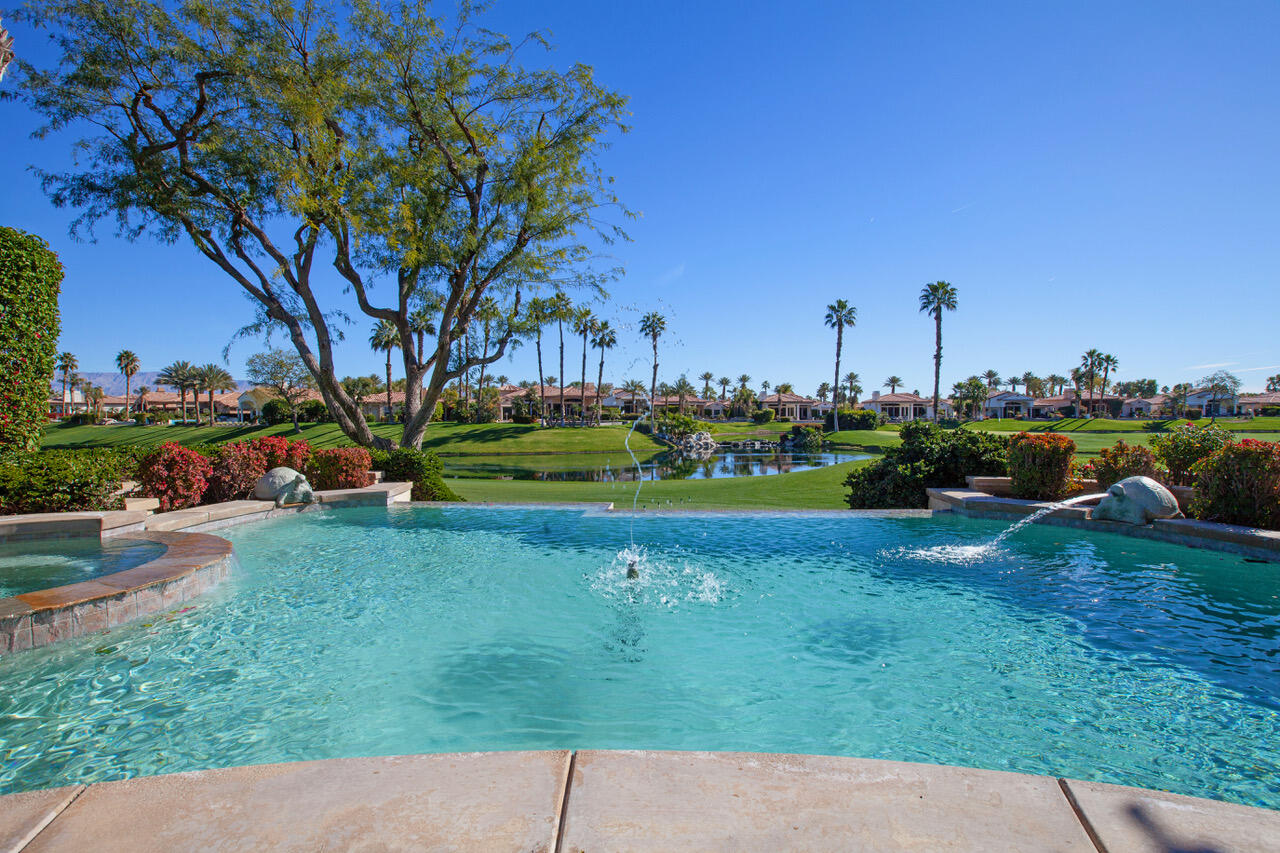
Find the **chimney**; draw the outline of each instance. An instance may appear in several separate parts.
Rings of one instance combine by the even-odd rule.
[[[878,391],[873,391],[871,397],[872,400],[878,400],[880,396],[880,392]]]

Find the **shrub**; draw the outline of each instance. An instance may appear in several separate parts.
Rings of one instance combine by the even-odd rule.
[[[60,332],[58,299],[63,270],[57,257],[42,239],[12,228],[0,227],[0,386],[0,458],[33,451],[39,446],[42,429],[48,418],[50,381],[54,373],[57,342]]]
[[[212,469],[209,459],[193,449],[184,447],[173,442],[167,442],[143,457],[139,463],[139,476],[144,493],[159,499],[160,510],[164,512],[197,505],[201,500],[207,488]]]
[[[410,448],[399,448],[387,453],[384,470],[388,482],[413,482],[413,487],[411,495],[412,500],[437,501],[457,501],[462,500],[444,484],[442,477],[442,465],[436,454]]]
[[[1100,487],[1105,490],[1115,483],[1132,476],[1142,476],[1158,478],[1161,473],[1154,454],[1151,450],[1140,445],[1128,445],[1121,439],[1113,447],[1100,449],[1098,457],[1084,466],[1081,472],[1084,476],[1096,479]]]
[[[690,436],[702,430],[702,426],[696,419],[691,416],[678,413],[664,413],[658,416],[658,431],[662,434],[677,440]]]
[[[1195,409],[1190,409],[1185,414],[1185,418],[1190,421],[1193,421],[1201,419],[1202,415],[1200,411]]]
[[[1020,432],[1010,439],[1008,449],[1008,469],[1012,482],[1012,494],[1019,498],[1039,500],[1060,500],[1066,496],[1073,486],[1072,465],[1075,443],[1067,436],[1056,433],[1034,433]]]
[[[1193,470],[1197,483],[1191,509],[1194,518],[1280,530],[1280,444],[1246,439],[1237,444],[1228,444],[1196,463]]]
[[[875,411],[868,409],[839,409],[840,430],[874,430],[880,425],[880,419]],[[835,430],[835,422],[833,414],[828,412],[824,420],[824,429],[829,432]]]
[[[313,452],[305,440],[290,441],[282,436],[262,436],[248,442],[264,455],[267,471],[277,467],[288,467],[300,472],[304,471]]]
[[[292,421],[292,411],[287,401],[280,399],[270,399],[262,407],[262,418],[269,425],[279,425]]]
[[[207,503],[213,503],[250,498],[257,481],[269,470],[264,453],[250,442],[236,442],[216,446],[211,459],[212,471],[208,478],[208,487],[202,499]]]
[[[299,420],[314,423],[327,423],[333,421],[326,404],[321,400],[307,400],[300,404],[299,409]]]
[[[1172,484],[1186,486],[1195,485],[1194,465],[1231,443],[1233,439],[1230,433],[1215,426],[1199,427],[1188,422],[1171,428],[1167,432],[1153,436],[1150,443],[1155,456],[1168,472],[1168,479]]]
[[[928,421],[913,421],[903,425],[900,432],[902,443],[899,447],[888,448],[882,458],[869,465],[854,469],[843,484],[851,490],[846,499],[851,508],[911,508],[927,506],[926,488],[963,486],[965,475],[998,476],[1006,474],[1008,438],[998,434],[982,431],[958,430],[946,431]]]
[[[1280,416],[1280,406],[1263,406],[1260,410],[1260,415],[1270,417]]]
[[[317,450],[312,453],[306,473],[311,486],[317,490],[361,488],[371,484],[372,480],[369,473],[372,463],[370,451],[362,447],[341,447],[337,448]]]
[[[535,422],[535,417],[527,414],[513,414],[512,418],[512,422],[516,424],[531,424]]]
[[[122,479],[118,455],[109,450],[52,450],[23,455],[8,464],[0,465],[0,515],[52,512],[117,510],[123,508],[123,499],[120,494]]]
[[[771,409],[757,409],[751,413],[751,418],[754,423],[758,425],[766,424],[774,420],[775,412]]]
[[[791,434],[791,445],[793,449],[808,452],[815,452],[822,449],[823,432],[815,427],[809,427],[793,426]]]

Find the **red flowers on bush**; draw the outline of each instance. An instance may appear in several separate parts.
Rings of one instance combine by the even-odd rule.
[[[305,470],[306,466],[312,455],[312,450],[306,441],[300,440],[291,442],[283,436],[266,436],[253,439],[249,442],[265,459],[267,470],[279,467],[288,467],[301,472]]]
[[[194,506],[200,502],[205,493],[212,468],[209,460],[197,452],[170,441],[139,459],[139,476],[144,493],[159,499],[160,508],[162,512]]]
[[[212,472],[209,478],[208,488],[204,496],[205,502],[214,503],[249,498],[259,478],[269,470],[265,455],[250,442],[237,442],[217,446],[212,462]]]
[[[1021,432],[1010,438],[1008,453],[1008,468],[1011,479],[1012,492],[1015,497],[1038,500],[1059,500],[1065,497],[1073,486],[1072,461],[1075,448],[1074,442],[1066,436],[1055,433],[1034,433]]]
[[[309,481],[315,490],[361,488],[371,484],[372,478],[370,473],[371,457],[367,449],[360,447],[343,447],[313,451],[306,473]]]
[[[1113,447],[1100,449],[1098,458],[1085,465],[1082,472],[1085,476],[1096,478],[1100,487],[1105,490],[1118,481],[1133,476],[1145,476],[1157,479],[1160,472],[1153,452],[1147,448],[1140,445],[1128,445],[1121,439]]]
[[[1195,464],[1191,472],[1196,478],[1196,492],[1191,507],[1193,516],[1199,519],[1238,524],[1275,530],[1280,529],[1280,444],[1250,439],[1245,439],[1237,444],[1228,444]]]

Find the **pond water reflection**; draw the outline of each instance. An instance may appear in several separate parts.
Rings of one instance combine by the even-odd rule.
[[[692,456],[673,452],[663,453],[641,460],[639,476],[645,480],[686,480],[760,476],[809,470],[845,462],[871,458],[867,454],[828,451],[808,452],[725,450],[706,455]],[[569,482],[634,482],[638,472],[626,454],[566,454],[561,456],[533,455],[447,457],[442,459],[446,476],[495,478]]]

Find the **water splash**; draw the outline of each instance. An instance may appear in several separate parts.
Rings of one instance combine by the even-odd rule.
[[[673,609],[683,603],[692,604],[717,605],[731,594],[730,583],[716,573],[684,562],[671,562],[650,557],[645,547],[628,546],[617,553],[610,565],[603,567],[591,581],[591,589],[607,600],[623,600],[627,604]],[[628,577],[628,569],[633,566],[637,569],[636,577]]]
[[[634,533],[634,514],[637,509],[639,495],[643,481],[642,470],[637,458],[631,449],[629,443],[632,434],[637,426],[645,417],[641,416],[633,422],[624,439],[624,446],[631,458],[636,474],[636,490],[633,496],[633,514],[630,520],[629,536],[630,540],[630,546],[633,550],[635,546]],[[647,413],[650,423],[651,429],[656,429],[652,415],[653,408],[651,399]]]
[[[1075,504],[1104,497],[1106,493],[1098,493],[1079,496],[1053,503],[1018,521],[995,537],[989,545],[993,548],[997,547],[1004,541],[1023,528],[1056,511]]]

